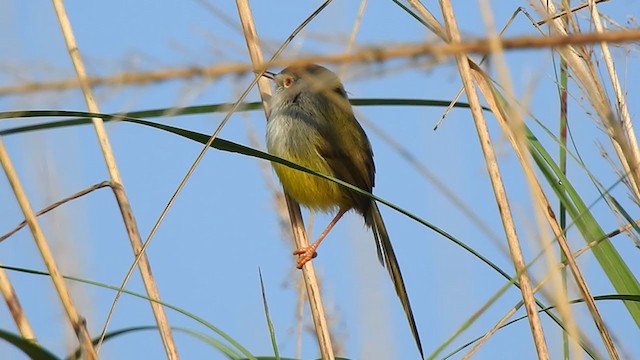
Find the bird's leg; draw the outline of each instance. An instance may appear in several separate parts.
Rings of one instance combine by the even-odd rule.
[[[317,256],[316,250],[320,244],[340,219],[349,209],[341,209],[320,235],[311,245],[304,248],[298,249],[293,252],[294,255],[299,255],[297,262],[297,268],[301,270],[305,263],[306,263]]]

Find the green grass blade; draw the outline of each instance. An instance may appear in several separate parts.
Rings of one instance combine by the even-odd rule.
[[[182,314],[192,319],[208,328],[223,338],[233,346],[244,356],[250,359],[255,359],[255,357],[245,348],[223,331],[200,317],[190,312],[170,304],[161,301],[150,299],[145,295],[115,286],[105,284],[77,277],[62,275],[65,279],[100,287],[115,291],[121,291],[122,293],[137,297],[148,301],[152,301]],[[8,270],[43,276],[49,276],[49,273],[35,270],[16,267],[5,265],[0,265],[1,268]]]
[[[16,118],[47,117],[78,117],[80,118],[19,127],[1,131],[0,135],[5,135],[70,126],[89,124],[92,117],[102,118],[105,122],[121,120],[129,118],[151,118],[172,116],[204,114],[229,111],[234,104],[224,103],[220,104],[194,106],[179,108],[165,108],[113,114],[102,114],[78,111],[50,110],[40,110],[20,111],[0,112],[0,120]],[[370,98],[372,99],[350,99],[352,106],[421,106],[448,107],[451,101],[438,100],[408,99]],[[262,103],[257,102],[242,103],[236,111],[247,111],[258,110],[262,108]],[[469,108],[469,103],[456,102],[453,107],[462,108]]]
[[[445,231],[410,212],[374,195],[371,194],[340,180],[316,172],[296,164],[252,148],[251,148],[219,138],[216,138],[211,146],[219,150],[237,153],[279,163],[289,167],[315,175],[337,183],[350,189],[372,198],[386,205],[431,229],[440,235],[459,246],[489,266],[509,281],[513,278],[507,272],[503,270],[491,261],[461,241]],[[135,118],[104,114],[77,112],[53,111],[51,112],[27,112],[13,113],[12,117],[51,116],[73,116],[100,117],[104,119],[119,119],[120,121],[133,123],[147,126],[166,131],[189,139],[205,145],[209,139],[209,136],[204,134]],[[563,326],[559,319],[549,312],[549,316],[562,327]],[[76,120],[87,122],[91,121],[87,118]],[[537,301],[540,307],[546,307],[542,302]],[[4,117],[6,113],[0,113],[0,118]],[[519,283],[514,281],[514,285],[519,287]],[[71,121],[65,121],[66,125]],[[4,134],[0,131],[0,135]]]
[[[547,179],[551,187],[565,206],[568,213],[574,221],[578,229],[587,243],[607,236],[571,184],[551,157],[530,130],[526,128],[530,151],[536,163]],[[640,294],[640,285],[632,272],[617,251],[609,239],[605,239],[597,246],[591,250],[615,289],[622,294]],[[624,303],[630,314],[638,326],[640,326],[640,303],[624,301]]]
[[[222,352],[230,359],[238,360],[242,357],[231,348],[219,341],[205,334],[181,327],[171,327],[172,331],[181,332],[203,341]],[[104,337],[104,343],[108,341],[123,335],[139,332],[141,331],[158,330],[158,326],[135,326],[121,329],[109,332]],[[66,357],[66,360],[73,360],[81,358],[81,350],[79,347],[73,354]],[[93,344],[97,344],[100,340],[100,336],[92,340]]]
[[[617,294],[613,295],[602,295],[593,297],[595,301],[609,301],[613,300],[624,301],[631,301],[636,303],[640,303],[640,295],[622,294]],[[485,336],[483,335],[472,340],[458,348],[453,351],[444,357],[443,360],[448,359],[477,342]],[[505,328],[513,324],[523,320],[527,318],[526,315],[514,319],[507,322],[497,329],[500,330]],[[551,310],[555,308],[555,306],[550,306],[543,309],[538,310],[538,312],[546,312]],[[577,299],[569,302],[571,304],[576,304],[584,302],[584,299]],[[602,358],[600,357],[592,357],[595,358]]]
[[[240,153],[246,155],[280,163],[293,168],[323,177],[371,197],[383,203],[428,227],[460,246],[493,268],[507,279],[512,278],[490,261],[444,231],[408,212],[394,205],[354,187],[339,180],[313,172],[298,165],[251,148],[221,139],[217,139],[212,146],[220,150]],[[39,112],[24,112],[0,113],[0,118],[13,117],[58,116],[72,116],[101,117],[107,120],[119,120],[153,127],[179,135],[204,144],[210,138],[206,135],[148,121],[116,115],[94,114],[83,112],[47,111]],[[42,127],[47,129],[62,123],[61,127],[90,122],[88,119],[67,120],[55,123],[49,127]],[[395,105],[417,105],[426,101],[403,100],[395,103]],[[380,99],[369,99],[370,103],[363,101],[361,105],[371,105],[378,102],[383,103]],[[20,132],[13,129],[3,131],[0,135]],[[637,282],[631,274],[631,283]],[[553,319],[562,327],[558,319]],[[576,210],[572,214],[580,213]],[[569,183],[566,179],[563,183]],[[161,111],[156,111],[157,115]],[[601,229],[600,233],[604,234]]]
[[[46,349],[37,343],[30,340],[24,338],[19,335],[0,329],[0,338],[11,344],[19,349],[27,356],[31,359],[42,360],[61,360]]]
[[[263,302],[264,310],[268,327],[273,348],[275,357],[277,360],[281,360],[280,359],[275,333],[274,327],[270,317],[269,309],[268,304],[266,297],[266,293],[263,280],[262,274],[259,268],[259,274],[261,290],[261,294]]]

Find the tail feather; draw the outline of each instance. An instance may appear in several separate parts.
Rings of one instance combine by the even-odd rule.
[[[378,208],[377,204],[373,201],[369,211],[365,218],[366,224],[370,226],[374,235],[378,257],[381,263],[388,271],[394,285],[397,294],[405,311],[413,336],[422,359],[424,359],[423,349],[410,303],[398,262],[395,255],[388,233]]]

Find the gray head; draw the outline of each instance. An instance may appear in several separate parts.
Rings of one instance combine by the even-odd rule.
[[[346,94],[338,76],[328,69],[322,66],[314,64],[304,66],[291,66],[286,68],[274,77],[276,85],[276,92],[282,92],[291,96],[295,96],[298,92],[327,93],[334,93],[346,98]]]
[[[276,108],[295,104],[304,106],[305,103],[312,102],[316,105],[319,101],[326,104],[326,102],[337,104],[341,107],[345,106],[344,102],[348,99],[344,88],[337,75],[328,69],[322,66],[314,64],[303,66],[291,66],[286,68],[272,79],[276,82],[276,91],[272,99],[272,105]]]

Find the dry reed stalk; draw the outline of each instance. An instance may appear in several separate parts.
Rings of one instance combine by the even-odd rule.
[[[285,197],[281,186],[273,181],[272,172],[272,166],[268,163],[260,160],[258,163],[265,180],[267,186],[272,196],[276,216],[278,220],[278,226],[283,237],[288,242],[293,242],[292,238],[291,223]],[[294,314],[296,322],[294,333],[296,338],[295,343],[295,358],[301,358],[302,346],[302,339],[304,327],[304,313],[306,294],[306,290],[304,277],[294,276],[293,286],[296,296],[296,304]],[[250,144],[255,148],[262,148],[254,127],[248,122],[247,124],[250,128],[248,132],[249,140]],[[307,229],[307,233],[311,233],[310,229]],[[308,224],[311,228],[312,221]],[[291,273],[298,270],[292,269]]]
[[[512,217],[509,203],[491,141],[478,96],[472,78],[469,58],[464,54],[459,54],[456,58],[460,74],[470,106],[485,159],[487,168],[504,228],[512,259],[516,270],[519,274],[520,287],[526,310],[529,317],[529,323],[539,359],[549,359],[548,349],[534,299],[529,278],[526,271],[526,267]],[[452,7],[449,1],[445,0],[439,1],[446,27],[447,37],[452,43],[460,42],[460,36]],[[499,38],[496,36],[492,44],[499,43]]]
[[[227,114],[220,123],[209,138],[181,181],[172,195],[156,221],[150,232],[124,278],[121,288],[125,287],[133,273],[136,266],[145,254],[144,253],[167,214],[181,192],[208,150],[231,117],[238,109],[246,97],[261,77],[258,76],[248,85],[246,89],[229,109]],[[278,56],[295,35],[299,31],[319,13],[332,0],[328,0],[305,21],[276,52],[274,57]],[[107,323],[108,322],[115,308],[116,301],[119,297],[121,292],[119,291],[109,311]],[[116,196],[123,192],[123,188],[117,183],[112,186]],[[104,337],[106,326],[103,330],[102,337]]]
[[[493,335],[520,309],[523,304],[522,301],[512,308],[480,339],[468,353],[466,353],[462,360],[467,360],[471,358],[489,339]],[[532,292],[535,293],[541,289],[544,284],[552,278],[555,274],[550,272],[537,286],[533,288]],[[566,265],[560,264],[563,266],[558,268],[558,271]],[[578,333],[579,338],[583,337]]]
[[[0,137],[0,161],[26,220],[33,235],[34,239],[53,282],[58,295],[66,312],[69,321],[84,351],[86,358],[91,360],[97,359],[97,355],[93,346],[91,337],[86,327],[86,323],[77,310],[62,276],[47,242],[45,236],[35,215],[10,158],[6,150],[2,139]]]
[[[532,192],[538,202],[538,209],[542,211],[559,241],[563,253],[568,254],[568,259],[570,266],[581,292],[585,298],[590,311],[607,347],[610,354],[613,358],[617,358],[617,353],[610,336],[598,311],[577,265],[571,254],[570,250],[548,202],[528,162],[524,156],[524,152],[522,149],[522,141],[517,142],[512,131],[507,131],[518,156],[523,166],[532,187]],[[484,82],[485,87],[480,86],[481,90],[488,100],[493,96],[491,87],[482,74],[480,67],[469,61],[474,71],[474,75],[478,83]],[[435,18],[420,3],[414,2],[414,6],[429,22],[432,28],[436,29],[436,34],[442,34]],[[497,117],[501,115],[506,119],[501,106],[494,102],[492,108]],[[502,42],[498,40],[496,35],[493,45],[502,51]],[[503,120],[503,129],[513,125],[506,124]]]
[[[56,202],[37,212],[35,216],[40,216],[72,200],[76,199],[102,187],[111,186],[111,184],[109,181],[105,181],[87,188],[61,200]],[[23,221],[13,229],[0,237],[0,242],[2,242],[27,225],[27,221]]]
[[[32,342],[36,343],[37,341],[35,334],[26,316],[16,293],[4,269],[0,267],[0,290],[18,330],[23,338]]]
[[[474,79],[483,94],[490,94],[491,98],[487,102],[503,131],[507,136],[522,167],[529,189],[536,221],[539,229],[539,236],[538,245],[550,242],[543,219],[544,217],[549,224],[555,237],[558,241],[563,252],[571,258],[571,253],[562,229],[558,223],[550,203],[546,196],[535,172],[531,165],[531,158],[527,156],[528,152],[524,129],[524,116],[525,110],[520,106],[510,106],[506,103],[497,101],[495,97],[496,91],[486,75],[482,77],[478,76],[485,73],[480,68],[473,72]],[[504,51],[500,45],[499,36],[495,31],[494,21],[488,1],[484,0],[480,4],[481,11],[489,37],[494,39],[494,50],[491,55],[498,73],[499,81],[508,99],[516,99]],[[566,330],[572,337],[579,333],[569,302],[567,291],[559,277],[552,277],[553,294],[560,314],[564,322]],[[593,302],[591,295],[573,257],[570,261],[581,286],[581,292],[586,295]],[[559,262],[552,250],[549,246],[544,252],[549,267],[553,266]],[[572,342],[574,350],[579,354],[579,345],[576,341]],[[594,318],[600,318],[596,308]]]
[[[495,332],[503,325],[504,325],[509,318],[514,315],[517,310],[522,306],[522,302],[520,302],[507,312],[477,343],[462,359],[468,359],[478,351]],[[582,248],[574,253],[572,253],[572,258],[577,258],[599,244],[600,242],[614,237],[631,229],[633,225],[628,224],[606,234],[604,237],[592,241]],[[568,266],[565,261],[558,264],[556,268],[551,272],[550,272],[534,287],[533,292],[536,293],[558,272]],[[577,339],[584,339],[584,336],[580,335]],[[640,224],[640,219],[635,222]]]
[[[631,121],[625,108],[625,100],[621,93],[620,88],[607,45],[601,44],[608,70],[617,98],[617,116],[611,108],[607,93],[601,81],[597,68],[592,61],[590,52],[570,46],[558,50],[584,91],[589,102],[596,112],[599,121],[606,131],[627,177],[630,189],[637,201],[640,197],[638,190],[638,184],[640,184],[640,172],[638,152],[638,145],[635,141],[635,135],[630,135],[627,131],[633,132],[633,128],[626,123]],[[619,357],[609,334],[604,325],[596,323],[611,357],[615,359]],[[562,35],[567,33],[558,21],[554,20],[550,24],[552,31]],[[594,3],[590,2],[594,23],[599,23],[599,15]],[[545,12],[556,12],[552,3],[546,3]],[[596,28],[602,31],[602,27],[595,24]]]
[[[622,90],[613,62],[609,47],[606,42],[601,42],[600,45],[603,55],[604,60],[616,98],[617,112],[622,121],[622,130],[631,145],[630,148],[633,154],[634,159],[630,159],[631,165],[635,159],[636,168],[639,166],[637,162],[640,158],[640,149],[639,149],[625,97]],[[591,9],[591,16],[597,33],[603,33],[604,31],[596,4],[593,0],[589,0],[588,4]],[[635,181],[631,181],[633,192],[637,202],[640,202],[640,195],[639,184]]]
[[[525,141],[522,137],[522,130],[519,134],[513,128],[513,123],[518,117],[507,116],[495,97],[491,96],[486,99],[492,111],[509,140],[522,167],[529,184],[531,193],[536,205],[535,209],[544,216],[559,244],[561,250],[564,255],[578,287],[597,326],[601,331],[605,344],[611,353],[616,353],[611,337],[598,310],[585,280],[572,254],[563,231],[558,223],[549,201],[531,165],[530,159],[526,156],[527,152]],[[570,312],[567,294],[559,284],[555,284],[556,294],[561,297],[556,303],[565,323],[568,333],[574,337],[578,332],[578,328]],[[476,69],[473,76],[484,94],[492,94],[492,88],[488,78],[480,69]],[[555,257],[547,259],[549,264],[557,263]],[[549,256],[553,253],[548,250],[544,252]]]
[[[611,336],[607,329],[588,288],[587,284],[578,267],[567,243],[564,233],[557,222],[551,206],[543,191],[541,186],[531,167],[530,159],[524,155],[526,147],[521,131],[513,130],[513,124],[522,122],[521,117],[510,117],[508,122],[494,98],[490,98],[488,102],[508,137],[522,165],[530,185],[532,193],[537,204],[536,208],[544,214],[559,244],[561,250],[564,255],[582,296],[592,316],[610,356],[613,360],[619,357]],[[578,330],[569,313],[570,309],[566,293],[560,284],[556,284],[556,293],[562,295],[560,301],[556,301],[559,310],[565,320],[569,334],[575,336]],[[494,94],[487,76],[481,76],[483,72],[479,69],[475,72],[477,84],[485,88],[482,93],[489,94]],[[551,251],[544,251],[549,257],[549,264],[555,264],[556,260]],[[499,70],[504,71],[507,67],[502,62],[502,66],[498,66]],[[509,81],[504,79],[505,88],[509,89]],[[616,82],[615,73],[612,77],[612,82]],[[498,49],[497,54],[501,53],[503,49]],[[572,12],[574,8],[563,13]]]
[[[322,359],[334,360],[334,355],[330,335],[329,327],[320,292],[320,289],[313,264],[310,260],[302,268],[303,276],[306,288]],[[256,29],[253,21],[253,17],[247,0],[237,0],[236,3],[244,34],[251,60],[253,64],[263,64],[264,62]],[[285,193],[286,200],[290,218],[295,245],[297,249],[304,248],[309,246],[299,205],[289,195]],[[269,80],[259,75],[258,85],[265,112],[266,119],[269,117],[268,97],[272,95]]]
[[[353,47],[354,44],[361,25],[363,16],[368,2],[368,0],[361,0],[359,8],[349,37],[345,48],[344,53],[349,53]],[[346,70],[348,65],[347,63],[341,64],[337,73],[339,74],[339,78],[344,78],[344,74]]]
[[[562,252],[565,256],[573,273],[581,293],[588,303],[589,308],[596,324],[604,325],[584,278],[572,255],[562,228],[558,223],[556,217],[531,164],[524,132],[523,110],[519,106],[513,107],[500,103],[495,97],[496,89],[492,87],[488,77],[481,69],[476,69],[473,74],[476,82],[484,94],[489,94],[487,101],[495,116],[509,140],[524,171],[530,190],[541,235],[544,239],[548,238],[542,218],[545,218],[560,246]],[[567,292],[559,278],[555,276],[551,278],[554,289],[553,293],[557,298],[556,303],[560,314],[564,320],[566,331],[575,339],[579,332],[572,313]],[[493,54],[500,77],[501,83],[509,99],[514,99],[515,97],[503,51],[498,41],[496,41],[496,48]],[[481,7],[489,33],[494,35],[497,40],[498,36],[493,28],[490,6],[486,0]],[[549,266],[553,266],[558,263],[554,253],[548,248],[544,252]],[[575,351],[579,354],[579,344],[573,340],[572,344]],[[505,105],[507,113],[503,112]]]
[[[607,95],[596,68],[591,61],[591,57],[571,44],[557,48],[558,53],[565,59],[574,76],[584,92],[589,102],[596,112],[599,120],[609,136],[620,162],[629,178],[631,189],[637,199],[640,199],[640,193],[638,185],[640,181],[640,158],[636,157],[638,143],[631,143],[625,130],[611,108]],[[562,36],[569,36],[559,20],[554,20],[548,23],[553,32]],[[545,13],[555,13],[555,6],[550,2],[541,2]],[[604,32],[597,35],[607,34],[612,32]]]
[[[402,44],[387,46],[377,46],[363,47],[356,51],[347,54],[343,53],[328,55],[317,55],[275,60],[269,66],[285,67],[291,65],[304,65],[314,63],[336,64],[366,62],[381,62],[398,58],[408,58],[424,56],[443,58],[463,53],[488,54],[490,50],[488,39],[480,39],[466,42],[441,44],[417,43]],[[114,76],[100,77],[87,77],[88,86],[112,86],[139,85],[176,79],[199,77],[205,77],[214,78],[226,75],[239,75],[254,72],[260,72],[266,70],[266,64],[241,64],[237,63],[217,65],[208,67],[193,67],[161,70],[146,72],[126,72]],[[605,42],[610,43],[622,43],[640,41],[640,30],[625,30],[600,33],[585,33],[556,36],[523,36],[501,39],[503,49],[557,48],[572,44],[577,45]],[[49,82],[30,82],[19,85],[0,86],[0,95],[8,95],[41,91],[58,91],[80,87],[80,82],[74,78]]]
[[[567,14],[571,14],[585,8],[590,6],[590,3],[586,2],[586,3],[581,4],[573,7],[567,10],[564,10],[548,18],[539,21],[534,23],[535,25],[540,26],[541,26],[552,20],[553,20],[565,17]],[[601,3],[611,1],[609,0],[596,0],[595,3]]]
[[[146,254],[142,253],[142,242],[134,215],[123,185],[122,181],[111,147],[103,120],[99,118],[93,118],[92,120],[96,133],[112,183],[117,202],[135,255],[140,257],[139,267],[147,294],[152,301],[150,303],[156,322],[158,326],[166,354],[169,359],[180,359],[163,306],[157,303],[160,299],[159,292],[151,271],[151,267]],[[75,37],[62,0],[52,0],[59,21],[64,39],[84,96],[87,107],[90,112],[99,113],[100,111],[88,82],[85,68],[78,48],[76,44]],[[104,336],[107,326],[105,325],[100,342]],[[120,294],[118,292],[114,305]]]

